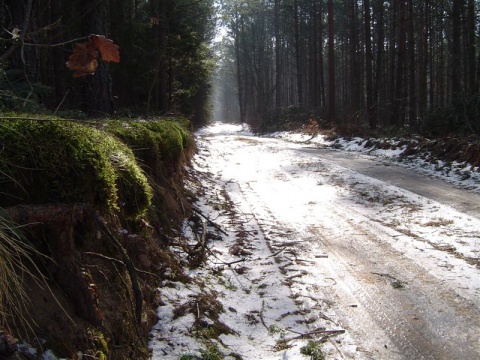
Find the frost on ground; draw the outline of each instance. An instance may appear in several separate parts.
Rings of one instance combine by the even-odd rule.
[[[197,197],[198,216],[212,235],[207,236],[192,223],[185,223],[184,234],[195,245],[208,241],[206,262],[189,272],[191,283],[164,281],[158,289],[163,305],[158,308],[159,322],[153,330],[150,344],[153,359],[319,359],[323,357],[336,359],[478,358],[480,288],[479,261],[480,241],[477,234],[480,229],[479,217],[464,214],[440,203],[297,150],[312,145],[303,143],[306,137],[294,139],[292,134],[281,134],[268,138],[256,137],[240,126],[215,124],[197,133],[199,152],[195,159],[189,188]],[[471,188],[479,185],[473,174],[468,180]],[[277,137],[288,138],[299,143],[285,142]]]

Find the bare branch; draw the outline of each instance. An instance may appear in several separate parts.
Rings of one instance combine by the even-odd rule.
[[[22,44],[28,29],[30,21],[30,18],[33,0],[28,0],[28,1],[25,12],[25,20],[23,29],[20,35],[20,37],[0,58],[0,62],[3,62],[12,56],[12,55],[17,48]]]

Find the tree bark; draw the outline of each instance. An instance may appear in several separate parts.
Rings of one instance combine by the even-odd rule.
[[[406,21],[405,0],[400,0],[395,3],[398,8],[397,13],[399,26],[397,35],[398,39],[396,59],[394,98],[393,106],[394,105],[392,115],[392,124],[396,126],[402,126],[405,118],[405,86],[404,88],[405,81],[404,74],[405,76],[406,54]]]
[[[334,19],[333,0],[328,0],[327,4],[328,22],[328,120],[333,123],[337,123],[336,106],[336,100],[335,57],[335,42],[334,35],[335,37],[334,26]]]
[[[350,71],[346,73],[349,74],[350,85],[349,88],[350,108],[348,111],[352,115],[361,109],[361,103],[362,95],[361,84],[362,72],[360,69],[360,63],[358,51],[359,45],[359,39],[358,34],[359,30],[357,24],[357,19],[356,0],[349,0],[348,3],[349,31],[349,38],[348,45],[349,49]]]
[[[375,117],[375,121],[378,121],[380,111],[380,107],[384,105],[385,94],[384,90],[380,96],[380,88],[385,86],[385,71],[384,67],[385,61],[385,52],[384,47],[385,45],[384,13],[384,4],[383,0],[376,0],[377,26],[377,30],[378,34],[377,37],[376,60],[376,64],[375,79],[373,93],[373,101],[374,107],[373,112]]]
[[[467,7],[467,26],[466,24],[467,32],[466,36],[467,44],[467,49],[468,69],[467,73],[468,89],[469,95],[472,96],[476,95],[479,91],[479,84],[477,76],[477,70],[476,47],[476,28],[475,30],[476,17],[475,0],[468,0]]]
[[[365,58],[366,66],[365,70],[366,82],[367,115],[369,126],[372,130],[376,129],[377,125],[376,119],[376,115],[374,111],[373,96],[373,83],[372,74],[373,76],[372,63],[373,59],[372,52],[371,27],[371,23],[370,4],[369,0],[365,0],[363,1],[365,16]]]
[[[294,16],[294,45],[295,49],[296,71],[297,87],[298,103],[299,107],[303,105],[303,89],[302,68],[301,62],[300,60],[301,56],[300,52],[299,27],[299,19],[298,4],[298,0],[294,0],[293,8]]]
[[[278,109],[282,104],[282,74],[281,51],[281,47],[280,24],[280,0],[275,0],[274,9],[274,15],[275,37],[275,105]]]
[[[89,112],[95,115],[102,115],[114,113],[114,99],[112,87],[112,80],[109,66],[107,62],[100,61],[97,70],[93,76],[84,78],[83,89],[82,88],[85,109]],[[108,0],[85,0],[81,2],[83,30],[85,36],[92,34],[98,34],[108,36],[108,26],[109,22],[108,15]]]
[[[458,99],[462,96],[461,75],[461,20],[463,0],[453,0],[451,17],[452,19],[452,27],[451,50],[451,61],[450,65],[451,77],[451,88],[452,100]]]
[[[416,64],[415,43],[415,26],[413,6],[413,0],[407,0],[408,22],[408,55],[409,59],[408,70],[408,85],[409,90],[408,93],[408,112],[409,124],[412,128],[416,127],[417,123],[417,85],[416,70],[417,62]]]

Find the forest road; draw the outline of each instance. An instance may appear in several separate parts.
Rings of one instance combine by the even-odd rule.
[[[447,183],[443,180],[437,179],[427,175],[418,173],[406,168],[393,165],[391,163],[372,160],[355,154],[335,150],[316,148],[302,148],[297,151],[306,152],[360,173],[386,182],[390,184],[452,207],[457,210],[475,217],[480,218],[480,194],[457,187]]]
[[[447,260],[442,264],[443,249],[449,251],[455,248],[437,246],[421,234],[385,226],[363,214],[361,209],[350,208],[347,213],[337,205],[329,209],[329,214],[324,221],[336,224],[335,227],[344,229],[343,234],[362,234],[351,238],[345,243],[346,237],[339,237],[338,231],[330,226],[318,225],[319,237],[331,259],[330,274],[340,286],[335,287],[333,298],[339,303],[351,302],[363,307],[364,311],[336,309],[361,339],[366,333],[369,338],[366,354],[368,358],[393,359],[480,359],[480,302],[478,256],[474,262],[477,268],[469,268],[469,274],[463,272],[468,266]],[[327,164],[339,166],[419,195],[427,199],[452,207],[460,212],[480,219],[480,194],[453,186],[444,181],[420,174],[412,170],[339,151],[301,148],[300,151],[316,156]],[[440,252],[429,255],[427,260],[414,249],[426,252],[418,243],[428,242]],[[400,245],[396,244],[396,229],[411,238]],[[458,229],[450,234],[457,237],[467,236]],[[387,341],[383,349],[374,343],[378,340]],[[444,266],[448,270],[444,272],[434,268]],[[414,220],[413,216],[402,219],[407,222]]]
[[[328,358],[339,359],[480,359],[480,282],[479,257],[480,253],[478,195],[414,173],[407,169],[382,164],[368,159],[356,158],[338,151],[312,149],[273,139],[265,139],[239,133],[204,134],[203,142],[218,165],[216,176],[232,186],[226,186],[226,190],[240,191],[261,229],[285,280],[290,286],[295,303],[306,314],[305,322],[315,329],[322,320],[325,327],[346,329],[345,336],[330,339],[326,345]]]

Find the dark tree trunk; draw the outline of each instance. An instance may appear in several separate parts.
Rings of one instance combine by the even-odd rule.
[[[423,14],[421,26],[422,31],[421,34],[418,55],[418,64],[419,68],[418,73],[418,115],[420,119],[424,117],[427,110],[428,88],[427,77],[429,53],[429,46],[428,48],[430,33],[430,0],[426,0],[423,6]]]
[[[415,26],[413,6],[413,0],[407,0],[408,12],[408,55],[409,59],[408,72],[408,82],[409,86],[408,101],[408,109],[409,125],[413,127],[417,125],[417,90],[416,68],[415,43]]]
[[[278,109],[282,104],[282,74],[281,51],[281,47],[280,24],[280,0],[275,0],[274,16],[275,36],[275,105]]]
[[[405,78],[406,52],[406,21],[405,0],[400,0],[395,3],[398,8],[397,13],[399,26],[397,35],[398,37],[397,51],[396,58],[397,58],[396,65],[395,77],[394,100],[393,104],[394,106],[392,114],[392,124],[398,126],[402,126],[405,118]]]
[[[366,66],[365,70],[366,82],[367,115],[369,126],[371,129],[375,129],[377,126],[373,103],[373,94],[372,63],[373,57],[372,52],[371,25],[370,4],[369,0],[364,0],[363,2],[365,14],[365,56]]]
[[[323,14],[324,9],[323,4],[323,0],[321,0],[319,5],[318,28],[318,35],[317,34],[314,36],[318,36],[318,74],[319,97],[318,102],[320,107],[325,108],[326,106],[325,82],[324,69],[324,37]]]
[[[242,123],[246,122],[245,90],[246,82],[246,74],[242,71],[243,69],[242,65],[244,62],[244,56],[242,56],[241,52],[243,32],[244,31],[243,20],[241,19],[241,15],[237,14],[237,17],[233,26],[234,36],[234,40],[236,63],[237,88],[239,103],[240,121]],[[240,27],[239,22],[242,22]]]
[[[361,109],[361,100],[362,96],[361,85],[361,77],[360,63],[358,51],[359,46],[359,42],[356,5],[354,0],[349,0],[348,5],[349,29],[349,49],[350,69],[349,73],[350,83],[350,107],[349,111],[351,115]]]
[[[385,82],[384,69],[384,62],[385,55],[384,46],[385,42],[384,17],[384,4],[383,0],[376,0],[375,5],[377,17],[377,32],[376,63],[375,79],[373,93],[373,105],[372,114],[375,118],[370,121],[378,122],[378,119],[380,106],[384,104],[385,95],[383,91],[381,96],[380,93],[380,88],[384,86]]]
[[[479,90],[479,85],[477,75],[476,43],[476,19],[475,0],[468,0],[467,9],[467,32],[466,36],[467,46],[468,72],[467,70],[468,89],[469,95],[476,95]]]
[[[56,106],[60,104],[64,96],[67,94],[68,88],[66,81],[67,77],[67,67],[65,66],[64,51],[61,47],[54,47],[51,51],[51,57],[53,64],[53,80],[55,96],[55,100],[59,103]],[[61,0],[51,0],[51,23],[61,18],[62,14],[61,9]],[[62,39],[62,35],[60,27],[55,27],[52,31],[52,38],[58,42]]]
[[[160,0],[160,7],[159,40],[158,46],[160,51],[160,61],[161,65],[159,69],[159,112],[164,113],[168,112],[168,89],[167,91],[168,77],[169,69],[171,69],[167,60],[168,58],[167,50],[168,28],[168,16],[167,18],[168,11],[167,0]]]
[[[335,71],[335,45],[334,38],[335,34],[334,29],[334,21],[333,0],[328,0],[327,6],[328,18],[328,120],[331,122],[337,122],[336,109],[336,94]]]
[[[151,108],[162,113],[167,112],[167,93],[168,71],[169,67],[167,63],[167,13],[167,0],[152,0],[150,4],[151,6],[152,32],[154,51],[153,63],[155,64],[154,69],[154,74],[150,88],[148,101],[149,105],[148,108]]]
[[[294,27],[295,51],[296,69],[297,86],[298,102],[299,106],[303,106],[303,86],[302,69],[300,49],[299,28],[299,20],[298,1],[294,0]]]
[[[452,9],[452,27],[451,50],[451,62],[450,66],[451,70],[451,88],[452,100],[457,99],[462,96],[461,75],[461,20],[463,0],[453,0]]]
[[[310,101],[310,105],[313,109],[317,109],[319,105],[318,96],[319,91],[318,72],[318,43],[319,39],[317,39],[318,27],[317,4],[316,0],[312,0],[311,13],[312,25],[310,37],[311,43],[311,53],[310,60],[311,64],[310,85],[309,93]]]
[[[106,62],[100,61],[97,69],[95,73],[92,77],[85,77],[82,91],[83,95],[84,108],[89,112],[96,115],[101,115],[113,113],[114,109],[114,100],[112,88],[112,81],[109,66]],[[85,36],[92,34],[98,34],[108,36],[108,0],[85,0],[81,2],[81,8],[83,16],[83,32]]]

